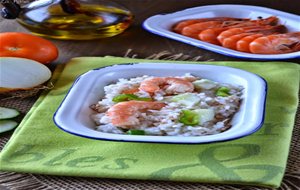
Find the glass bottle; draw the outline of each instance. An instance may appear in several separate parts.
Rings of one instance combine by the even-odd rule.
[[[28,4],[22,5],[17,4],[14,0],[7,0],[2,3],[4,7],[2,10],[2,16],[5,18],[12,19],[16,18],[19,23],[36,35],[58,39],[89,40],[114,36],[121,33],[131,25],[133,18],[132,12],[118,4],[109,1],[101,0],[42,0],[34,1]]]

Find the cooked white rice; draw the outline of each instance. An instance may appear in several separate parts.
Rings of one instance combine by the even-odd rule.
[[[213,82],[213,87],[209,86],[210,89],[197,88],[197,91],[189,93],[198,98],[199,100],[196,104],[190,105],[186,105],[179,102],[170,101],[174,95],[168,95],[162,90],[155,93],[152,97],[153,101],[158,101],[166,103],[166,106],[159,110],[148,110],[138,115],[139,122],[139,126],[132,126],[132,128],[144,131],[146,135],[186,136],[198,136],[214,134],[222,132],[230,128],[230,121],[239,108],[243,89],[239,86],[235,86]],[[153,78],[153,76],[143,76],[139,77],[126,79],[121,79],[117,82],[104,87],[105,97],[96,104],[91,106],[97,113],[91,116],[97,125],[96,129],[102,132],[120,134],[126,134],[127,130],[112,125],[111,120],[105,112],[111,107],[117,103],[113,101],[114,97],[121,94],[125,90],[139,87],[140,83],[146,79]],[[212,109],[214,113],[214,117],[210,120],[200,124],[192,126],[179,122],[179,119],[182,115],[182,110],[197,110],[199,109]],[[225,97],[215,95],[216,89],[221,87],[226,87],[230,89],[230,95]],[[140,90],[140,91],[133,94],[141,97],[151,97],[149,93]],[[186,73],[184,76],[176,77],[179,78],[187,78],[192,76]],[[200,78],[196,77],[198,81]]]

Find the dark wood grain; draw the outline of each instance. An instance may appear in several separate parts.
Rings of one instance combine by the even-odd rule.
[[[73,57],[84,56],[103,56],[107,55],[120,56],[124,56],[128,49],[132,49],[140,58],[144,58],[153,54],[166,50],[173,54],[182,53],[193,57],[196,56],[203,56],[203,60],[213,59],[217,61],[226,61],[230,60],[235,61],[242,60],[218,54],[198,48],[179,42],[161,37],[150,33],[143,29],[141,25],[144,20],[152,15],[172,12],[196,6],[218,4],[238,4],[263,6],[296,14],[300,14],[300,6],[295,4],[295,0],[287,0],[283,1],[273,0],[250,0],[246,1],[240,0],[178,0],[114,0],[123,5],[131,10],[135,16],[133,25],[123,33],[117,36],[98,40],[84,41],[75,41],[51,40],[58,46],[60,54],[58,59],[53,64],[64,63]],[[0,32],[12,31],[29,32],[13,20],[8,20],[0,19]],[[300,63],[300,60],[293,59],[295,60],[284,60],[287,61]]]

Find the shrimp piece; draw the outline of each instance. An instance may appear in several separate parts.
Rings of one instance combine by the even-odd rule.
[[[212,28],[217,28],[236,27],[248,27],[253,26],[251,27],[258,26],[265,26],[269,25],[272,26],[277,24],[278,20],[278,18],[274,16],[272,16],[265,19],[249,20],[251,21],[245,20],[236,20],[238,21],[233,20],[229,20],[225,21],[219,20],[203,22],[193,24],[183,27],[181,34],[190,37],[197,39],[199,39],[199,34],[204,30]]]
[[[223,45],[223,42],[225,39],[237,34],[246,33],[257,33],[268,34],[285,32],[286,30],[285,26],[281,25],[277,25],[279,26],[253,26],[241,28],[231,28],[220,33],[217,38],[222,45]]]
[[[177,33],[180,33],[181,34],[183,28],[189,25],[197,23],[202,22],[201,20],[203,19],[193,19],[191,20],[185,20],[178,23],[174,26],[172,30]],[[207,19],[206,21],[208,21]]]
[[[160,90],[162,86],[164,89],[167,94],[177,94],[187,92],[193,92],[194,90],[194,85],[189,81],[181,78],[169,77],[153,77],[155,78],[148,79],[142,82],[140,86],[140,90],[142,90],[152,94]]]
[[[226,30],[220,33],[217,37],[218,41],[222,44],[223,44],[223,41],[227,38],[231,37],[231,36],[247,32],[247,29],[243,28],[233,28]]]
[[[221,21],[206,21],[208,22],[203,22],[189,25],[183,28],[181,34],[189,37],[198,39],[198,36],[200,32],[206,29],[213,28],[218,28],[223,26],[223,22]]]
[[[250,35],[243,38],[238,41],[237,40],[236,46],[236,50],[243,52],[245,52],[250,53],[249,44],[256,39],[256,38],[261,37],[264,35],[262,34],[252,34],[254,35]]]
[[[132,87],[134,88],[127,89],[122,91],[121,94],[133,94],[139,91],[139,88],[137,87]]]
[[[229,29],[234,28],[244,28],[248,29],[265,26],[265,25],[269,25],[272,26],[272,25],[277,23],[278,20],[277,17],[268,17],[270,18],[256,20],[246,21],[238,23],[235,23],[231,22],[231,24],[226,24],[225,23],[226,27],[216,28],[211,28],[201,31],[198,35],[198,39],[202,40],[203,41],[217,45],[221,45],[220,41],[217,38],[220,33]]]
[[[240,26],[241,25],[237,25],[237,26],[228,27],[220,28],[212,28],[204,30],[198,34],[198,38],[203,41],[217,45],[221,45],[220,41],[218,39],[218,35],[224,31]]]
[[[135,101],[129,101],[125,102],[121,102],[116,104],[107,110],[106,115],[110,118],[111,122],[114,126],[120,127],[125,129],[129,129],[134,127],[135,126],[140,124],[140,122],[138,118],[139,117],[141,113],[145,112],[148,110],[159,110],[165,106],[167,104],[160,102],[155,102]]]
[[[202,22],[213,21],[248,21],[249,19],[236,18],[224,17],[215,17],[211,18],[206,18],[196,19],[184,20],[180,22],[175,25],[174,24],[173,31],[178,33],[182,33],[182,29],[187,26],[193,24]]]
[[[181,34],[186,36],[194,38],[199,39],[199,34],[204,30],[206,30],[212,28],[224,28],[229,26],[236,25],[240,23],[240,21],[206,21],[208,22],[203,22],[192,24],[187,26],[182,29]]]
[[[278,22],[279,19],[275,16],[271,16],[269,17],[264,19],[260,18],[261,19],[252,20],[244,22],[237,23],[234,27],[242,27],[259,26],[276,26]]]
[[[267,25],[274,26],[278,24],[279,19],[275,16],[270,16],[270,17],[263,19],[252,20],[252,22],[254,22],[259,25]]]
[[[260,37],[256,39],[250,43],[249,48],[251,53],[260,54],[278,54],[289,53],[297,51],[300,51],[300,32],[291,32],[293,33],[277,34]]]
[[[221,44],[217,38],[218,35],[225,30],[229,29],[227,28],[212,28],[204,30],[198,34],[198,38],[202,41],[217,45],[221,45]]]
[[[233,35],[223,40],[222,45],[223,47],[235,50],[237,49],[237,42],[241,39],[245,37],[254,34],[252,33],[243,33],[239,34]]]
[[[250,43],[256,39],[256,38],[261,37],[265,35],[269,35],[273,34],[282,33],[286,32],[286,28],[282,25],[278,25],[270,29],[258,31],[260,32],[257,34],[250,35],[243,38],[236,42],[236,50],[240,51],[245,52],[251,53],[249,47]]]

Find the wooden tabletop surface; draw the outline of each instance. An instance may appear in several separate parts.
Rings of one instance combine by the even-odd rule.
[[[243,60],[222,55],[198,48],[193,46],[155,35],[145,30],[141,25],[146,18],[156,14],[168,13],[196,6],[219,4],[235,4],[254,5],[267,7],[300,15],[300,6],[296,5],[294,0],[277,1],[269,0],[253,0],[249,1],[239,0],[171,0],[114,0],[131,10],[135,17],[132,26],[123,33],[117,36],[98,40],[76,41],[51,40],[58,46],[60,55],[54,64],[67,62],[70,58],[81,56],[103,56],[107,55],[120,56],[124,56],[128,49],[132,49],[134,54],[137,54],[139,58],[144,58],[153,54],[164,51],[168,51],[173,54],[182,53],[193,57],[196,56],[203,56],[203,60],[213,59],[217,61],[238,60]],[[21,26],[14,20],[8,20],[0,19],[0,32],[14,31],[29,32]],[[292,59],[283,61],[287,61],[300,63],[300,60]]]

